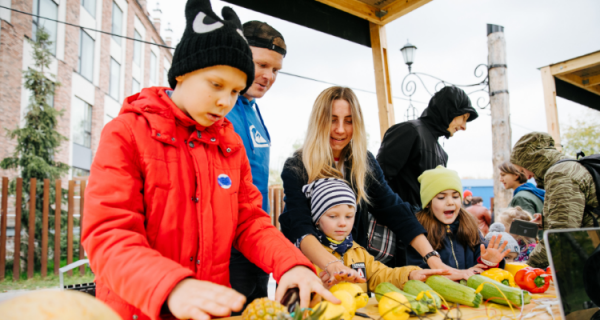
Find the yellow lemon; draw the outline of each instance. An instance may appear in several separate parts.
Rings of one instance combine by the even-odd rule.
[[[326,301],[322,301],[313,308],[313,310],[317,310],[321,307],[326,307],[325,312],[320,316],[318,320],[330,320],[335,318],[340,317],[345,320],[351,320],[348,313],[345,308],[341,305],[337,305]]]
[[[330,290],[333,293],[337,291],[345,291],[351,294],[354,298],[356,302],[356,310],[364,307],[367,305],[369,297],[362,289],[359,285],[352,283],[345,282],[341,282],[333,286]]]
[[[349,292],[343,291],[340,290],[335,292],[332,294],[342,302],[341,304],[352,317],[353,317],[356,311],[356,304],[355,300]],[[351,319],[346,319],[349,320]]]
[[[380,314],[384,320],[405,320],[409,318],[410,306],[409,302],[405,296],[397,292],[389,292],[384,295],[379,302],[378,309]]]
[[[358,295],[355,299],[357,307],[355,308],[359,309],[365,307],[368,303],[369,297],[366,293],[362,292],[362,293]]]

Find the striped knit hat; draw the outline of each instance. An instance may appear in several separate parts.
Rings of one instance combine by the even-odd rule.
[[[332,207],[342,204],[346,204],[356,208],[356,195],[346,181],[334,178],[326,178],[316,180],[309,184],[303,186],[302,190],[311,203],[311,214],[313,223],[317,223],[323,214]]]

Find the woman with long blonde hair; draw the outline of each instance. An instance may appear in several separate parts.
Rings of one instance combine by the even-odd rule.
[[[432,269],[449,269],[435,254],[431,254],[434,250],[424,235],[425,230],[415,217],[408,203],[404,202],[389,188],[382,171],[374,157],[367,149],[367,135],[362,111],[356,95],[351,89],[337,86],[324,90],[317,98],[313,106],[304,143],[301,149],[286,161],[281,175],[283,182],[286,206],[279,219],[282,232],[317,266],[324,271],[322,278],[330,284],[338,280],[362,282],[357,272],[359,267],[351,269],[347,267],[321,245],[323,236],[312,224],[310,202],[302,191],[302,187],[320,178],[338,178],[346,180],[353,189],[357,197],[358,208],[351,235],[354,241],[367,249],[368,214],[373,215],[379,223],[388,227],[405,243],[409,243],[423,256],[428,258],[427,262]],[[455,279],[464,277],[460,272],[453,272]]]

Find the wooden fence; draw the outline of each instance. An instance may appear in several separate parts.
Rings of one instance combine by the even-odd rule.
[[[26,261],[27,269],[27,278],[32,278],[34,274],[34,251],[36,245],[41,246],[41,278],[47,277],[48,256],[48,239],[51,228],[54,232],[54,274],[58,275],[58,270],[60,266],[60,255],[61,227],[63,231],[65,226],[61,226],[62,184],[62,180],[56,180],[53,187],[48,179],[43,180],[42,243],[34,244],[36,204],[36,191],[37,179],[30,179],[29,202],[28,249]],[[75,216],[79,216],[79,259],[84,259],[85,254],[81,244],[81,240],[85,189],[87,180],[69,180],[68,185],[68,203],[66,232],[67,242],[67,264],[73,263],[74,243]],[[16,178],[16,193],[13,205],[14,215],[14,230],[13,281],[19,281],[21,269],[21,250],[20,246],[21,238],[21,214],[23,195],[23,178]],[[2,177],[0,233],[0,281],[5,278],[5,274],[7,250],[7,235],[9,211],[9,198],[8,189],[10,180],[6,177]],[[284,207],[283,198],[283,190],[281,186],[272,186],[269,188],[270,212],[273,225],[279,228],[278,218]],[[54,209],[50,205],[50,190],[52,186],[56,191]],[[53,222],[48,221],[50,209],[55,211],[55,218]],[[79,272],[83,275],[85,271],[85,266],[81,266]],[[72,271],[69,271],[68,275],[72,275]]]
[[[55,244],[53,253],[54,263],[54,274],[58,275],[58,271],[60,267],[60,256],[62,196],[62,180],[56,180],[53,187],[55,191],[55,204],[53,209],[50,205],[50,181],[46,178],[43,183],[42,234],[41,243],[35,243],[36,200],[36,188],[38,181],[31,178],[29,192],[29,223],[27,227],[28,241],[28,249],[26,261],[27,271],[27,278],[32,278],[34,274],[34,252],[36,245],[41,247],[41,274],[43,278],[47,276],[48,258],[48,245],[49,229],[53,230]],[[69,180],[68,185],[68,203],[66,232],[67,238],[67,263],[73,263],[74,225],[75,211],[79,213],[79,228],[81,232],[84,201],[84,195],[86,184],[86,180]],[[14,229],[13,280],[19,280],[21,269],[21,222],[23,191],[23,178],[17,178],[14,199]],[[9,198],[8,189],[10,180],[6,177],[2,177],[2,184],[0,234],[0,280],[4,279],[5,273],[7,250],[7,235],[9,211]],[[49,221],[49,211],[54,209],[55,217],[53,223]],[[84,259],[84,251],[80,244],[78,259]],[[83,275],[85,271],[85,266],[81,266],[79,272]],[[79,207],[75,207],[76,198],[79,198]],[[76,197],[76,192],[82,196]],[[82,235],[79,231],[79,240]],[[68,275],[73,275],[71,270]]]

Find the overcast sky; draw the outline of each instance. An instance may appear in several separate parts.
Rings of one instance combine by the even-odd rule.
[[[387,25],[388,53],[393,95],[402,99],[401,81],[409,73],[399,50],[408,40],[418,48],[412,71],[428,73],[453,83],[464,84],[479,82],[472,73],[478,64],[487,63],[487,22],[505,26],[512,129],[512,145],[523,135],[532,131],[547,131],[541,77],[537,68],[600,50],[600,0],[574,0],[570,1],[544,0],[435,0]],[[255,20],[267,21],[284,35],[289,53],[284,60],[283,71],[332,83],[375,92],[375,85],[371,49],[363,46],[282,20],[221,1],[212,0],[213,9],[219,16],[223,6],[232,6],[242,21]],[[293,151],[292,145],[303,140],[307,127],[310,110],[317,95],[329,85],[280,74],[271,90],[258,103],[272,139],[270,168],[280,170],[285,160]],[[479,110],[480,117],[469,124],[467,131],[458,133],[449,140],[440,140],[449,155],[448,167],[458,171],[462,178],[492,178],[491,116],[489,110]],[[377,101],[375,94],[357,91],[366,121],[370,151],[376,154],[380,144]],[[180,38],[185,26],[185,0],[161,0],[163,30],[170,21],[176,39]],[[564,99],[557,98],[561,128],[579,119],[597,117],[600,113]],[[413,98],[419,115],[430,98],[420,84]],[[396,122],[403,122],[408,100],[394,99]],[[155,8],[156,2],[149,0],[149,11]],[[477,96],[472,96],[472,103],[476,105]],[[429,89],[433,90],[434,83],[429,83]]]

